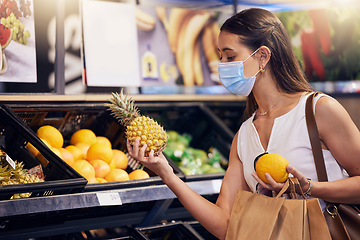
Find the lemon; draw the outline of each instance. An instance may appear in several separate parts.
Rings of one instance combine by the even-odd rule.
[[[269,183],[265,176],[265,173],[269,173],[274,180],[279,183],[285,182],[288,177],[288,172],[286,171],[286,167],[289,163],[285,158],[278,154],[274,153],[269,153],[265,152],[265,153],[259,155],[255,160],[255,170],[257,174],[262,181],[266,183]]]

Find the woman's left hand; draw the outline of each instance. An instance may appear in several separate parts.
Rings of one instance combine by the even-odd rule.
[[[265,177],[266,177],[269,183],[269,184],[266,183],[261,180],[255,172],[254,171],[251,175],[259,182],[262,187],[269,190],[274,191],[277,193],[283,188],[284,184],[285,183],[279,183],[274,180],[269,173],[265,173]],[[304,193],[309,188],[310,184],[306,177],[300,172],[298,171],[293,167],[289,165],[287,165],[287,171],[288,173],[293,175],[293,177],[297,178],[301,187]]]

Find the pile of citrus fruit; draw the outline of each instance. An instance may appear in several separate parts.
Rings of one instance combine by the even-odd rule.
[[[104,136],[97,136],[91,129],[80,129],[72,134],[70,140],[70,144],[64,147],[64,140],[60,131],[51,125],[44,125],[39,128],[36,133],[39,138],[56,154],[71,167],[88,180],[88,183],[99,183],[121,181],[149,178],[149,174],[145,171],[141,169],[137,169],[129,173],[126,170],[128,166],[128,159],[126,155],[123,151],[113,148],[110,140]],[[35,147],[28,143],[26,147],[39,161],[46,165],[48,161],[43,156]]]

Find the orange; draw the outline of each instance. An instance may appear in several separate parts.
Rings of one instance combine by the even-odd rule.
[[[36,156],[39,152],[38,149],[33,146],[29,141],[26,146],[26,148],[34,155],[32,156]]]
[[[95,171],[93,167],[88,161],[84,160],[76,160],[72,165],[73,168],[81,175],[89,181],[91,179],[95,178]]]
[[[90,145],[94,144],[96,141],[96,136],[94,132],[92,130],[88,129],[81,129],[72,134],[72,135],[70,139],[70,143],[71,145],[75,145],[81,142],[82,143],[86,143]]]
[[[61,154],[60,150],[54,147],[51,147],[50,150],[52,150],[55,154],[61,158],[62,158],[62,154]]]
[[[113,156],[113,152],[111,148],[107,144],[101,143],[96,143],[92,145],[88,148],[86,160],[90,161],[98,159],[104,160],[106,163],[110,164],[112,160]]]
[[[114,160],[116,164],[116,168],[123,169],[125,170],[127,168],[128,164],[128,158],[124,152],[120,150],[116,149],[113,149],[113,162]]]
[[[149,174],[145,171],[141,169],[137,169],[129,173],[129,179],[132,180],[143,179],[150,178]]]
[[[44,125],[39,128],[36,133],[38,137],[47,141],[51,146],[56,148],[60,148],[63,146],[64,140],[62,135],[60,131],[54,127],[50,125]]]
[[[106,183],[107,181],[103,178],[96,178],[96,180],[100,183]]]
[[[96,142],[99,143],[99,142],[102,143],[107,144],[111,149],[112,147],[112,145],[110,141],[107,137],[101,136],[96,136]]]
[[[72,153],[73,152],[71,152],[65,148],[59,148],[58,150],[60,151],[62,160],[66,162],[67,164],[71,166],[75,161],[74,157]]]
[[[111,169],[115,169],[116,167],[116,163],[114,159],[114,157],[109,165]]]
[[[266,183],[269,183],[265,176],[265,173],[269,173],[273,179],[277,182],[281,183],[287,180],[288,176],[288,172],[287,172],[286,168],[289,163],[285,158],[278,154],[272,153],[264,153],[260,155],[255,159],[255,169],[257,174],[262,181]]]
[[[109,182],[122,181],[124,181],[129,180],[129,176],[127,172],[125,170],[119,169],[113,169],[105,176],[105,180]]]
[[[86,159],[87,157],[87,152],[90,146],[88,143],[84,143],[80,142],[81,143],[78,143],[74,146],[81,150],[81,159]]]
[[[90,178],[92,179],[88,179],[88,184],[92,184],[99,183],[99,182],[97,178]]]
[[[82,159],[83,153],[79,148],[73,145],[69,145],[64,148],[71,152],[74,158],[74,160],[78,160]]]
[[[109,164],[102,160],[98,159],[96,160],[94,160],[90,161],[90,164],[94,167],[95,173],[95,177],[98,178],[104,178],[110,171],[111,170]]]
[[[40,138],[41,141],[49,148],[51,148],[52,147],[47,140]]]

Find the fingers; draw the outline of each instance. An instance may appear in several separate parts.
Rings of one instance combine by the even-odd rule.
[[[303,174],[298,171],[293,167],[290,165],[288,165],[287,168],[288,173],[291,173],[294,177],[298,179],[300,185],[303,191],[306,191],[309,187],[309,183],[307,179]]]
[[[147,146],[145,143],[140,149],[139,139],[135,139],[134,143],[132,146],[129,140],[127,140],[127,148],[130,155],[134,158],[139,161],[143,161],[145,156],[145,151],[147,147]]]
[[[265,176],[269,183],[266,183],[261,180],[255,172],[254,171],[251,175],[260,183],[263,188],[273,191],[278,192],[281,190],[284,185],[284,183],[279,183],[274,180],[269,173],[265,173]]]

